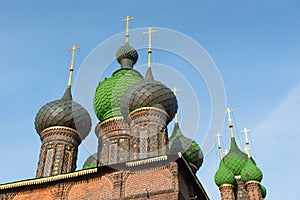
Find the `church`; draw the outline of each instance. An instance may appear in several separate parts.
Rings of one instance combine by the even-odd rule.
[[[94,131],[98,140],[98,148],[97,153],[88,157],[82,170],[76,170],[78,148],[81,143],[91,132],[92,123],[90,115],[84,107],[73,100],[71,91],[75,52],[78,47],[74,44],[71,49],[72,57],[69,77],[67,87],[61,98],[45,104],[37,113],[35,119],[35,128],[41,139],[41,146],[35,178],[11,183],[0,184],[0,200],[7,200],[81,200],[154,199],[172,199],[189,200],[194,199],[207,200],[209,196],[196,175],[197,171],[201,168],[204,158],[201,148],[197,143],[183,134],[180,128],[177,112],[178,108],[176,93],[176,87],[172,90],[154,77],[152,73],[151,62],[152,47],[151,42],[151,34],[156,31],[150,28],[144,33],[148,35],[148,65],[145,76],[133,68],[139,57],[137,50],[129,44],[129,22],[132,18],[128,16],[124,21],[126,25],[125,44],[116,50],[116,59],[119,65],[111,76],[101,81],[95,89],[94,100],[94,111],[99,121]],[[246,153],[240,150],[235,140],[233,125],[230,114],[233,110],[227,109],[231,139],[230,150],[224,157],[219,139],[217,144],[220,151],[220,161],[219,168],[215,174],[215,183],[219,189],[221,200],[263,200],[266,195],[266,190],[261,183],[263,175],[250,154],[248,138],[246,142]],[[168,134],[168,124],[174,120],[173,130]]]

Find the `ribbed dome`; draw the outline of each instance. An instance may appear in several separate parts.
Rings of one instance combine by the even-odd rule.
[[[88,157],[88,159],[84,162],[83,169],[87,169],[97,167],[97,153],[96,153],[92,154],[92,155]]]
[[[224,163],[228,169],[230,169],[234,174],[235,175],[240,175],[242,170],[244,167],[246,163],[248,158],[246,154],[239,149],[234,138],[231,138],[231,142],[230,149],[227,155],[223,158],[224,162]]]
[[[122,65],[122,60],[124,60],[128,59],[132,61],[131,63],[131,67],[137,62],[138,58],[138,54],[136,50],[131,46],[127,44],[123,46],[118,49],[116,53],[116,58],[118,62]]]
[[[35,120],[35,128],[38,133],[40,133],[47,128],[55,126],[63,126],[71,128],[77,130],[80,134],[83,140],[89,133],[91,129],[91,119],[87,111],[79,104],[72,100],[72,95],[69,87],[67,89],[62,99],[61,99],[48,103],[41,108],[37,114]]]
[[[267,191],[265,187],[261,184],[260,183],[260,187],[262,198],[265,198],[267,194]]]
[[[173,119],[178,107],[176,98],[172,91],[167,87],[161,83],[157,81],[144,81],[135,84],[126,91],[122,99],[121,106],[121,111],[125,119],[128,117],[129,113],[139,108],[144,107],[154,107],[159,108],[167,112],[169,116],[169,122]]]
[[[97,116],[100,121],[107,119],[114,116],[121,116],[120,105],[121,100],[126,90],[133,85],[144,80],[140,73],[134,70],[130,69],[121,69],[113,73],[112,77],[108,78],[101,82],[99,84],[96,90],[94,98],[94,109]]]
[[[255,180],[256,181],[261,181],[263,177],[262,171],[258,168],[252,160],[252,159],[249,158],[246,163],[244,168],[242,169],[241,173],[241,177],[244,182]]]
[[[199,145],[194,141],[184,136],[181,131],[178,124],[176,122],[173,130],[172,135],[169,139],[169,153],[171,154],[175,154],[179,152],[182,152],[184,157],[188,162],[196,167],[197,171],[201,166],[203,162],[203,154],[201,149]]]
[[[234,185],[235,183],[235,176],[233,172],[229,169],[226,166],[223,160],[220,163],[219,168],[216,173],[215,176],[215,182],[218,187],[224,184],[229,184]]]

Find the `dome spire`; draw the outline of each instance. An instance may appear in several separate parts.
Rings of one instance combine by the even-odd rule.
[[[121,21],[126,23],[125,36],[125,44],[129,44],[129,21],[135,19],[129,16],[126,16],[126,19],[124,19]]]
[[[148,62],[147,66],[148,66],[145,78],[146,81],[152,81],[154,80],[153,75],[151,69],[151,62],[152,46],[152,33],[157,32],[157,30],[153,30],[150,26],[148,29],[148,31],[142,33],[144,34],[148,34]]]
[[[233,125],[231,115],[230,113],[234,111],[233,110],[229,108],[228,109],[227,107],[226,112],[228,115],[228,119],[230,132],[231,138],[235,138],[234,137]]]
[[[71,65],[69,69],[70,72],[69,77],[68,84],[68,88],[71,88],[72,83],[72,79],[74,68],[74,58],[75,50],[80,48],[80,47],[75,45],[74,43],[70,49],[68,49],[68,51],[72,51]]]
[[[224,159],[223,158],[223,154],[221,145],[220,138],[222,135],[218,132],[216,136],[217,137],[218,145],[220,160]]]
[[[250,154],[249,140],[248,136],[248,132],[249,132],[251,131],[246,128],[244,128],[241,132],[245,133],[246,143],[246,152],[248,156],[249,159],[251,157]]]

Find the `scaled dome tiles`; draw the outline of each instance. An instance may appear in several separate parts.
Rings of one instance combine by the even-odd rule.
[[[47,128],[55,126],[62,126],[71,128],[78,131],[80,133],[81,139],[85,138],[89,133],[91,129],[91,119],[87,111],[79,104],[72,100],[72,97],[70,89],[68,87],[64,95],[61,99],[48,103],[41,108],[37,114],[35,120],[35,128],[39,134]]]
[[[174,117],[178,107],[176,98],[173,92],[169,88],[157,81],[144,81],[135,84],[127,90],[122,99],[121,107],[121,111],[125,119],[128,117],[129,113],[139,108],[146,107],[155,107],[164,110],[169,116],[169,121],[171,121]]]
[[[101,82],[99,84],[96,90],[94,98],[94,109],[97,116],[100,121],[102,121],[114,116],[121,116],[120,106],[121,100],[123,96],[127,89],[136,83],[140,82],[144,80],[140,73],[134,70],[130,69],[121,69],[113,73],[112,77],[108,78]]]

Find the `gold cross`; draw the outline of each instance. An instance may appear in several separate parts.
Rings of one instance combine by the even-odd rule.
[[[232,121],[231,114],[229,113],[233,112],[233,110],[229,108],[227,108],[226,111],[227,115],[228,113],[228,117],[230,132],[231,138],[234,138],[233,126]]]
[[[152,48],[151,50],[152,46],[152,40],[151,42],[152,38],[152,33],[157,32],[157,30],[153,30],[150,26],[148,29],[148,31],[141,33],[144,34],[148,34],[148,67],[152,66],[151,65],[151,58]]]
[[[250,150],[249,143],[248,132],[249,132],[251,131],[246,128],[244,128],[242,132],[241,130],[241,132],[245,133],[246,143],[246,148],[245,146],[246,152],[247,154],[250,159]]]
[[[246,128],[244,128],[241,132],[245,133],[246,140],[246,144],[249,144],[248,132],[249,132],[251,131]]]
[[[229,124],[232,124],[231,114],[229,113],[233,112],[233,110],[229,108],[228,109],[227,107],[226,112],[228,115]]]
[[[124,19],[121,21],[126,23],[126,27],[125,32],[126,30],[125,38],[126,36],[125,40],[126,44],[128,43],[129,33],[129,21],[135,19],[129,16],[126,16],[126,19]]]
[[[72,81],[72,77],[74,69],[74,54],[75,50],[80,48],[80,46],[76,46],[74,43],[70,49],[68,49],[68,51],[72,51],[71,65],[69,69],[70,71],[70,73],[68,83],[68,87],[71,87]]]
[[[215,135],[217,138],[219,152],[220,160],[222,160],[223,156],[221,144],[220,139],[221,135],[222,136],[219,132]]]

